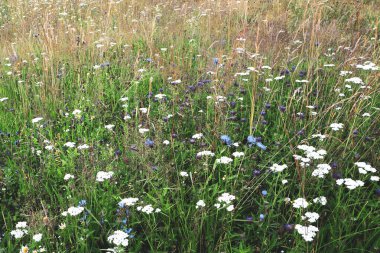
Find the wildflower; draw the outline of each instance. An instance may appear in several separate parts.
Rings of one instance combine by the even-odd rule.
[[[312,138],[319,138],[320,141],[323,141],[326,137],[326,135],[318,134],[314,134],[313,133]]]
[[[264,214],[260,214],[259,217],[260,221],[264,221],[265,215]]]
[[[276,164],[273,164],[270,168],[271,171],[274,172],[282,172],[285,168],[289,167],[285,164],[281,165],[274,163]]]
[[[89,145],[85,144],[83,144],[77,147],[78,150],[87,149],[89,148]]]
[[[128,101],[130,99],[127,97],[121,97],[120,100],[122,102]]]
[[[345,76],[349,74],[352,74],[352,71],[340,71],[340,76]]]
[[[307,200],[303,198],[299,198],[293,201],[293,207],[298,209],[299,208],[305,208],[310,204],[306,201]]]
[[[234,205],[231,205],[231,203],[235,198],[236,197],[228,193],[224,193],[216,199],[218,203],[214,204],[215,207],[219,209],[220,208],[222,208],[227,207],[227,211],[231,211],[234,210]]]
[[[176,84],[180,84],[182,82],[179,78],[178,80],[172,81],[171,84],[176,85]]]
[[[213,152],[209,151],[200,151],[202,152],[198,152],[196,156],[199,157],[205,156],[209,156],[213,157],[215,154]]]
[[[69,207],[68,210],[62,213],[63,216],[67,216],[68,215],[72,216],[76,216],[83,212],[84,210],[84,208],[82,207]]]
[[[2,97],[4,98],[0,98],[0,102],[4,102],[4,101],[8,100],[8,97]]]
[[[330,129],[331,127],[333,131],[337,131],[343,128],[345,126],[341,123],[333,123],[330,125]]]
[[[372,181],[376,181],[376,182],[380,180],[380,177],[378,176],[371,176],[370,179]]]
[[[99,182],[103,182],[108,179],[109,179],[113,176],[114,172],[110,171],[109,172],[99,171],[96,176],[96,181]]]
[[[40,242],[42,238],[42,234],[40,232],[39,234],[35,234],[33,237],[33,240],[37,242]]]
[[[225,209],[230,212],[234,210],[234,205],[230,205]]]
[[[204,200],[199,200],[196,204],[196,209],[200,208],[205,207],[206,204],[205,204]]]
[[[228,146],[229,146],[233,143],[231,139],[228,135],[222,135],[221,138],[222,142]]]
[[[216,163],[227,164],[231,163],[233,160],[231,158],[223,156],[224,157],[222,157],[218,159],[216,159]]]
[[[257,146],[263,150],[265,150],[268,148],[265,145],[264,146],[260,140],[262,138],[256,138],[252,136],[248,136],[247,139],[248,146],[251,147],[252,145],[256,145]]]
[[[349,82],[357,84],[361,84],[363,85],[364,83],[361,78],[357,77],[351,77],[353,78],[346,79],[345,82]]]
[[[320,216],[319,215],[318,213],[314,212],[306,212],[304,216],[301,216],[302,220],[306,220],[307,218],[308,222],[313,223],[318,220]]]
[[[28,233],[29,232],[25,229],[17,229],[13,230],[9,233],[13,236],[14,236],[15,239],[19,239],[23,237],[24,235]]]
[[[189,176],[187,172],[183,171],[181,171],[180,174],[182,177],[188,177]]]
[[[366,70],[379,70],[380,68],[373,63],[369,61],[365,61],[363,65],[360,64],[356,65],[356,68]]]
[[[314,203],[320,203],[321,205],[325,205],[327,204],[327,200],[326,197],[322,196],[315,198],[313,200]]]
[[[66,181],[71,180],[69,179],[74,179],[74,175],[69,174],[65,174],[64,179]]]
[[[140,109],[141,113],[146,114],[148,110],[147,108],[140,108],[139,111]]]
[[[39,117],[32,119],[32,123],[37,123],[43,119],[42,117]]]
[[[296,223],[295,228],[299,234],[303,237],[304,240],[310,242],[308,241],[313,241],[314,237],[316,236],[316,232],[320,231],[318,229],[318,228],[312,225],[307,226],[303,226],[299,224],[297,224]]]
[[[328,174],[331,169],[331,166],[328,164],[318,164],[316,169],[312,172],[312,176],[318,177],[320,178],[324,178],[325,175]]]
[[[200,139],[204,136],[203,135],[202,133],[198,133],[194,135],[191,137],[194,139]]]
[[[129,240],[127,238],[129,237],[128,233],[124,233],[126,232],[119,230],[115,230],[114,233],[107,238],[108,242],[112,243],[118,246],[124,246],[124,247],[128,246]]]
[[[377,170],[369,164],[367,164],[364,162],[358,162],[354,163],[358,168],[360,174],[367,174],[367,172],[370,172],[375,173]]]
[[[354,180],[350,178],[346,178],[344,179],[340,179],[336,180],[337,185],[342,185],[344,183],[348,189],[353,190],[351,189],[355,189],[355,188],[364,186],[364,182],[360,180]]]
[[[264,190],[261,192],[264,197],[268,195],[266,194],[268,194],[266,190]]]
[[[149,129],[141,128],[139,128],[139,133],[143,134],[149,131]]]
[[[165,145],[169,145],[170,143],[168,140],[164,140],[163,143]]]
[[[235,152],[231,155],[238,158],[239,157],[240,157],[244,156],[244,152]]]
[[[363,112],[362,117],[369,117],[372,116],[368,113],[364,113]]]
[[[22,246],[20,250],[20,253],[28,253],[29,251],[29,250],[28,246]]]
[[[289,181],[285,179],[281,181],[283,185],[287,184],[288,182]]]
[[[80,115],[82,111],[78,109],[75,109],[72,113],[72,115],[77,116],[79,116]]]
[[[73,142],[68,142],[63,145],[66,147],[71,148],[75,147],[75,143]]]
[[[140,199],[136,198],[133,198],[129,197],[131,198],[126,198],[121,200],[118,204],[120,208],[122,208],[128,206],[134,206],[137,202]]]
[[[59,230],[60,229],[62,230],[66,228],[66,224],[65,223],[61,223],[59,226]]]
[[[154,209],[150,203],[149,205],[147,205],[143,207],[141,206],[137,207],[137,210],[143,212],[147,214],[151,214],[154,210]]]
[[[45,149],[50,151],[53,150],[54,146],[53,148],[53,145],[49,145],[45,146]]]
[[[154,146],[154,141],[148,138],[145,142],[145,145],[151,148]]]
[[[115,126],[116,125],[109,124],[104,126],[106,127],[105,128],[111,131]]]

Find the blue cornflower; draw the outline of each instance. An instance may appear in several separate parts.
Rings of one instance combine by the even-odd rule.
[[[252,136],[248,136],[247,138],[247,142],[249,147],[252,147],[252,145],[256,145],[257,146],[263,150],[266,150],[267,147],[261,143],[259,138],[256,138]]]
[[[82,207],[86,205],[87,204],[86,200],[82,199],[84,200],[80,200],[78,204],[79,207]]]
[[[145,145],[152,148],[154,145],[154,141],[152,141],[152,140],[148,138],[145,142]]]
[[[264,190],[261,192],[264,197],[268,195],[266,194],[268,194],[266,190]]]
[[[217,58],[213,58],[213,62],[216,66],[219,62],[219,59]]]
[[[231,138],[227,135],[222,135],[221,138],[222,142],[228,146],[232,145],[233,142],[232,142]]]
[[[260,221],[263,221],[265,216],[264,214],[260,214],[259,218],[260,216]]]

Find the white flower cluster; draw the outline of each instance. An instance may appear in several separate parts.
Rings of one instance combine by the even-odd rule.
[[[69,179],[74,179],[74,175],[69,174],[65,174],[64,179],[66,181],[71,180]]]
[[[158,208],[154,209],[151,204],[147,204],[149,205],[142,206],[138,206],[137,209],[137,210],[147,214],[150,214],[154,212],[156,213],[161,212],[161,209]]]
[[[373,63],[369,61],[365,61],[363,65],[361,64],[356,65],[356,68],[366,70],[379,70],[380,68]]]
[[[118,203],[119,207],[134,206],[137,202],[140,199],[136,198],[130,197],[129,198],[125,198],[123,199]]]
[[[37,233],[39,234],[35,234],[33,237],[33,240],[37,242],[40,242],[42,239],[42,234],[41,233]]]
[[[204,136],[203,135],[202,133],[199,133],[195,134],[191,137],[194,139],[200,139]]]
[[[351,77],[353,78],[346,79],[345,82],[349,82],[357,84],[364,84],[364,83],[361,78],[357,77]]]
[[[338,131],[344,127],[345,126],[341,123],[332,123],[331,125],[330,123],[330,128],[334,131]]]
[[[368,164],[364,162],[356,162],[355,164],[358,168],[360,174],[367,174],[369,172],[375,173],[377,170],[369,164]]]
[[[328,174],[331,169],[331,166],[328,164],[318,164],[316,169],[312,172],[312,176],[318,177],[320,178],[324,178],[325,175]]]
[[[109,172],[99,171],[96,176],[96,181],[99,182],[103,182],[108,179],[109,179],[113,176],[114,172],[110,171]]]
[[[85,144],[81,144],[83,145],[80,145],[76,148],[79,150],[88,149],[89,147],[89,145]]]
[[[128,246],[129,239],[128,241],[128,239],[129,235],[123,231],[119,230],[115,230],[113,234],[108,237],[108,241],[118,246],[124,246],[124,247]]]
[[[319,138],[320,141],[322,141],[328,136],[321,134],[314,134],[313,133],[312,138]]]
[[[105,128],[111,131],[115,126],[116,125],[110,124],[106,125],[105,124]]]
[[[273,172],[281,172],[287,168],[288,166],[286,164],[280,165],[276,163],[274,164],[270,167],[270,170]]]
[[[323,159],[326,154],[327,154],[326,150],[320,149],[321,150],[316,150],[316,148],[312,146],[304,145],[298,145],[297,148],[304,151],[304,153],[306,157],[304,157],[297,155],[293,155],[294,159],[296,160],[300,160],[300,166],[304,168],[304,167],[308,167],[310,164],[311,160],[318,160]]]
[[[200,151],[202,152],[198,152],[196,156],[198,157],[207,156],[212,156],[212,158],[215,154],[213,152],[209,151]]]
[[[24,235],[28,234],[27,227],[27,223],[25,222],[18,222],[16,225],[16,229],[11,231],[10,233],[15,239],[19,239],[23,237]]]
[[[183,171],[181,171],[180,174],[182,177],[188,177],[189,175],[187,172]]]
[[[314,203],[318,203],[322,205],[326,205],[327,204],[327,200],[326,197],[322,196],[315,198],[313,200]]]
[[[295,228],[299,234],[303,237],[304,240],[309,242],[313,240],[316,235],[316,231],[317,233],[319,230],[318,228],[312,225],[307,226],[303,226],[299,224],[297,224],[296,223]]]
[[[237,158],[244,156],[244,152],[235,152],[231,155]]]
[[[205,200],[199,200],[196,204],[196,209],[201,208],[206,206],[206,205],[204,201]]]
[[[75,143],[73,142],[68,142],[64,144],[64,146],[70,148],[74,148],[75,147]]]
[[[216,159],[216,163],[219,164],[228,164],[232,162],[234,160],[228,157],[222,156],[224,157],[222,157],[218,159]]]
[[[346,185],[347,188],[351,190],[355,188],[364,186],[364,182],[360,180],[354,180],[350,178],[346,178],[344,179],[340,179],[336,180],[337,185],[342,185],[342,184]]]
[[[68,215],[72,216],[76,216],[83,212],[84,211],[84,207],[69,207],[67,211],[62,212],[62,216],[66,216],[65,217]]]
[[[219,209],[220,208],[224,208],[225,206],[227,211],[231,211],[234,210],[234,205],[231,204],[233,200],[235,200],[236,197],[235,196],[228,193],[223,193],[222,195],[217,198],[217,202],[214,206]]]
[[[306,212],[304,216],[301,216],[302,220],[306,220],[311,223],[312,223],[316,222],[319,218],[320,217],[318,213],[314,212]]]
[[[307,199],[301,198],[299,198],[293,201],[293,207],[298,209],[299,208],[304,208],[308,207],[309,203],[305,200]]]

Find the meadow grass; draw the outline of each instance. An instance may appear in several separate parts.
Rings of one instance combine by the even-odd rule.
[[[297,0],[249,1],[206,0],[202,1],[122,0],[3,0],[0,4],[0,252],[335,252],[380,252],[379,173],[380,127],[380,63],[379,6],[376,0],[357,1]]]

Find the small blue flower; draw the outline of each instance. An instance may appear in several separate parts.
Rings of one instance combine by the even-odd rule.
[[[145,145],[152,148],[154,145],[154,141],[152,141],[152,140],[148,138],[145,142]]]
[[[80,200],[78,206],[81,207],[85,206],[87,204],[86,200],[82,199],[84,200]]]
[[[268,194],[266,190],[264,190],[261,192],[264,197],[268,195],[266,194]]]
[[[227,135],[222,135],[221,138],[222,142],[228,146],[232,145],[233,142],[232,142],[231,138]]]
[[[213,62],[216,66],[219,62],[219,59],[217,58],[213,58]]]
[[[259,218],[260,216],[260,221],[263,221],[265,217],[265,215],[264,214],[260,214]]]
[[[252,145],[256,145],[257,146],[263,150],[265,150],[268,148],[260,142],[261,140],[261,139],[253,137],[254,136],[248,136],[247,138],[247,142],[249,147],[252,147]]]

